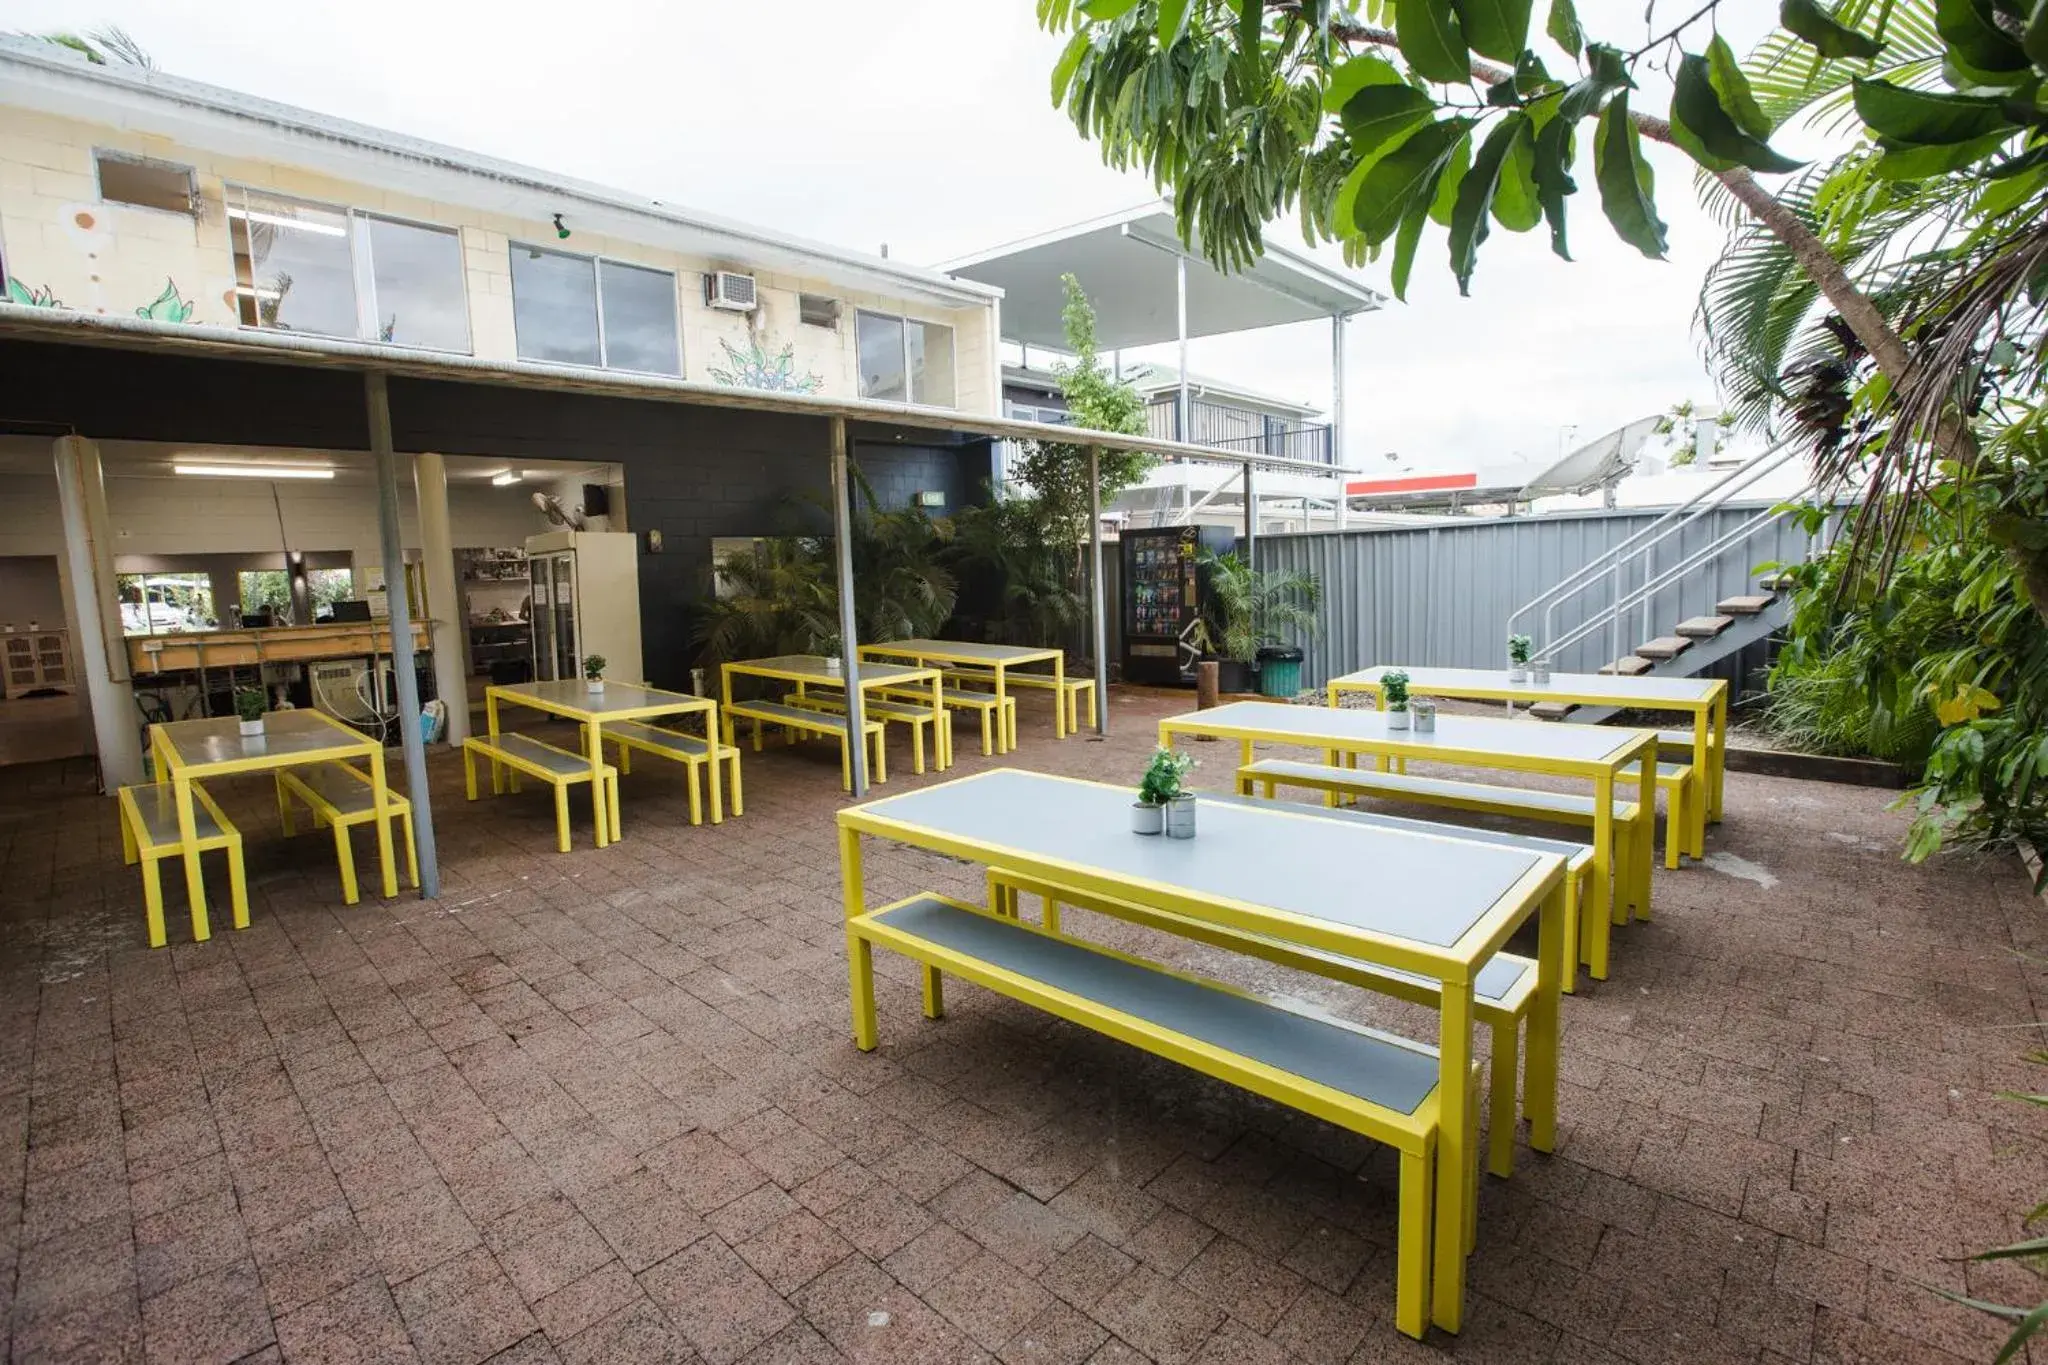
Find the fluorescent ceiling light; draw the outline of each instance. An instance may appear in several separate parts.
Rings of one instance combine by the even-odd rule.
[[[252,223],[260,223],[280,228],[336,237],[347,236],[347,229],[343,226],[254,210],[231,207],[226,211],[229,218],[241,218]]]
[[[177,475],[266,479],[295,479],[332,480],[335,470],[328,466],[236,464],[180,464],[172,466]]]
[[[509,470],[494,475],[491,480],[493,485],[502,487],[518,484],[523,481],[523,475],[516,471]]]

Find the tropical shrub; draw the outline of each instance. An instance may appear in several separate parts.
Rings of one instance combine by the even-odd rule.
[[[1015,495],[964,509],[953,519],[954,533],[944,559],[958,579],[954,628],[960,636],[998,643],[1040,647],[1054,646],[1085,617],[1084,600],[1075,587],[1074,551],[1057,536],[1048,504],[1035,495]]]
[[[1210,568],[1211,596],[1219,618],[1214,622],[1202,621],[1194,642],[1206,651],[1234,661],[1251,662],[1261,646],[1281,644],[1286,634],[1311,635],[1317,628],[1316,607],[1320,599],[1320,581],[1314,574],[1293,570],[1258,570],[1235,551],[1216,554],[1204,550],[1199,560]]]

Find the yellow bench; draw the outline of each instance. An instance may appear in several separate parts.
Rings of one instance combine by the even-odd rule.
[[[337,761],[305,769],[278,769],[274,777],[282,831],[288,837],[295,834],[292,806],[294,797],[308,807],[318,825],[332,828],[345,905],[357,904],[360,896],[349,832],[355,825],[375,822],[374,788],[370,777],[352,765]],[[405,796],[387,790],[386,803],[387,817],[400,821],[409,879],[414,887],[419,885],[417,857],[410,806]]]
[[[911,731],[914,773],[921,775],[925,770],[925,731],[934,728],[934,716],[928,701],[922,706],[875,697],[864,699],[863,712],[866,719],[886,724],[892,722],[904,725]],[[843,716],[846,709],[845,697],[839,693],[812,694],[801,692],[784,694],[783,704],[817,710],[824,713]],[[949,765],[950,755],[947,751],[947,736],[942,729],[934,732],[934,758],[941,768]]]
[[[772,724],[784,727],[786,736],[792,740],[797,733],[836,738],[841,748],[843,790],[852,790],[848,720],[845,716],[768,701],[726,702],[723,708],[725,746],[736,748],[734,722],[738,717],[753,720],[752,742],[755,752],[762,752],[763,725]],[[886,757],[882,723],[875,721],[865,721],[862,742],[871,744],[873,752],[873,779],[878,783],[886,781]]]
[[[1384,797],[1492,815],[1551,821],[1585,828],[1595,824],[1594,800],[1590,795],[1511,787],[1280,759],[1265,759],[1238,768],[1240,789],[1248,792],[1255,783],[1270,800],[1279,786],[1303,787],[1343,795]],[[1615,799],[1611,810],[1616,842],[1612,923],[1625,923],[1628,902],[1641,906],[1641,918],[1648,919],[1652,838],[1639,803]],[[1609,921],[1593,914],[1578,917],[1580,961],[1595,965],[1595,976],[1604,977]]]
[[[1439,1056],[1434,1048],[1343,1021],[1314,1015],[1216,981],[1183,973],[930,892],[854,916],[847,924],[857,1046],[867,1051],[878,1045],[872,949],[884,947],[922,963],[924,1013],[931,1019],[944,1017],[942,974],[952,974],[1105,1035],[1384,1143],[1400,1153],[1396,1266],[1396,1326],[1419,1339],[1428,1325],[1435,1154],[1439,1133]],[[1476,1236],[1476,1213],[1463,1230],[1468,1249]]]
[[[973,710],[979,714],[984,757],[996,752],[1007,752],[1015,732],[1015,697],[1004,696],[999,731],[993,728],[996,723],[997,700],[993,694],[958,688],[948,687],[941,690],[941,700],[946,709]],[[887,698],[912,702],[922,700],[929,706],[930,694],[928,686],[881,687],[874,690]],[[949,736],[945,741],[949,758],[952,751]]]
[[[1095,685],[1093,677],[1066,675],[1061,680],[1048,673],[1006,670],[1002,678],[1006,692],[1016,688],[1039,689],[1058,692],[1055,705],[1065,706],[1067,716],[1065,730],[1070,735],[1078,731],[1083,712],[1081,699],[1084,695],[1089,699],[1087,710],[1090,728],[1096,727],[1093,700]],[[997,678],[993,669],[956,667],[945,670],[946,679],[953,682],[993,687]],[[1010,727],[1009,747],[1016,747],[1014,709],[1008,719]]]
[[[123,786],[117,796],[123,839],[124,862],[131,866],[141,862],[149,946],[162,948],[167,942],[159,864],[164,858],[182,856],[185,848],[181,841],[173,786],[167,784]],[[229,864],[233,927],[248,928],[249,915],[241,834],[199,782],[191,783],[197,849],[201,851],[225,850]],[[194,940],[203,942],[211,936],[205,904],[196,902],[190,908]]]
[[[571,850],[567,796],[570,785],[593,782],[593,768],[589,758],[512,731],[495,737],[471,736],[464,740],[463,747],[467,800],[476,801],[479,796],[475,761],[480,755],[490,762],[492,795],[502,794],[508,782],[513,793],[520,790],[519,779],[522,772],[550,784],[554,790],[559,852]],[[597,846],[602,847],[619,833],[617,769],[605,763],[596,770],[602,781],[593,785],[593,810]]]
[[[727,765],[726,783],[729,787],[732,813],[737,817],[744,812],[738,748],[731,745],[637,721],[621,721],[606,723],[599,733],[618,746],[618,768],[623,775],[631,775],[631,754],[637,750],[684,764],[687,774],[691,825],[702,824],[700,769],[723,762]],[[711,818],[714,824],[722,823],[724,804],[717,772],[710,774]]]
[[[1710,789],[1716,777],[1705,773],[1693,774],[1685,800],[1685,808],[1690,817],[1685,851],[1695,858],[1704,858],[1705,828],[1710,818],[1718,820],[1718,793]],[[1659,765],[1659,780],[1669,793],[1677,789],[1666,783],[1666,767],[1690,773],[1695,765],[1693,737],[1689,730],[1657,731],[1659,752],[1675,754],[1682,759],[1682,763]],[[1725,747],[1717,741],[1710,741],[1710,767],[1718,768],[1725,763]]]

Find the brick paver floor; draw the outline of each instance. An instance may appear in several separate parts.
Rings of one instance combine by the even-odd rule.
[[[0,1318],[16,1361],[968,1362],[1185,1361],[1821,1362],[1985,1360],[1999,1333],[1926,1285],[1997,1296],[2034,1287],[2025,1273],[1950,1259],[2008,1238],[2048,1186],[2048,1146],[2035,1113],[1996,1094],[2037,1084],[2017,1056],[2035,1040],[2041,912],[2011,859],[1902,866],[1885,792],[1734,775],[1708,864],[1656,875],[1655,920],[1620,934],[1612,979],[1566,1002],[1561,1137],[1553,1158],[1520,1151],[1513,1181],[1486,1179],[1467,1331],[1417,1346],[1391,1328],[1392,1162],[1353,1137],[963,985],[941,1024],[920,1018],[913,972],[882,954],[882,1050],[864,1057],[850,1046],[831,813],[840,805],[836,758],[820,749],[746,758],[747,815],[718,829],[687,826],[679,774],[651,761],[625,783],[623,843],[594,851],[580,800],[575,852],[557,856],[544,793],[465,806],[457,762],[433,760],[445,898],[343,906],[325,840],[282,841],[261,780],[218,789],[250,838],[253,927],[192,945],[172,875],[170,950],[144,949],[137,875],[121,866],[114,813],[76,763],[0,773]],[[1156,718],[1186,698],[1118,692],[1113,740],[1053,742],[1043,698],[1025,699],[1023,765],[1133,780]],[[1147,950],[1428,1037],[1427,1015],[1171,942]],[[871,894],[978,890],[972,868],[880,844],[868,858]],[[1223,785],[1230,756],[1213,747],[1204,779]],[[986,764],[963,728],[961,771]]]

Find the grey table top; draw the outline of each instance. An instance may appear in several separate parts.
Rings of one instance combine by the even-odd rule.
[[[1534,853],[1290,813],[1277,807],[1200,801],[1197,838],[1180,841],[1130,832],[1133,790],[1012,769],[999,769],[859,806],[858,812],[982,847],[991,866],[1021,854],[1132,883],[1135,894],[1159,887],[1196,899],[1233,901],[1323,922],[1341,931],[1362,931],[1439,950],[1453,945],[1540,860]]]
[[[1342,747],[1355,744],[1398,745],[1413,755],[1433,748],[1522,759],[1579,764],[1605,764],[1643,743],[1650,731],[1583,725],[1548,724],[1534,721],[1438,714],[1434,732],[1389,729],[1385,713],[1375,710],[1246,701],[1165,718],[1160,725],[1184,733],[1252,732],[1251,737],[1312,747]]]
[[[730,663],[726,666],[737,674],[791,678],[843,686],[843,673],[827,671],[825,655],[785,655]],[[860,680],[863,688],[879,684],[928,681],[936,675],[936,669],[909,665],[863,662],[860,668]]]
[[[643,684],[607,681],[602,692],[593,694],[582,679],[574,679],[497,685],[488,690],[503,700],[527,700],[599,716],[607,713],[641,711],[664,707],[679,711],[710,709],[715,705],[710,699],[648,687]]]
[[[1681,707],[1708,704],[1725,684],[1713,679],[1673,677],[1627,677],[1609,674],[1553,673],[1548,683],[1510,683],[1506,669],[1432,668],[1407,668],[1412,693],[1448,695],[1475,690],[1489,695],[1511,693],[1534,702],[1558,696],[1582,696],[1635,705],[1666,703]],[[1329,685],[1339,688],[1374,684],[1395,666],[1377,666],[1332,678]]]
[[[260,760],[280,764],[344,752],[361,753],[376,749],[375,741],[347,727],[332,723],[311,710],[297,709],[266,713],[264,734],[242,737],[236,716],[168,722],[155,727],[173,747],[179,765],[195,767]]]
[[[954,641],[926,638],[925,637],[863,645],[863,652],[979,661],[991,664],[1003,664],[1045,661],[1062,654],[1061,650],[964,641]]]

